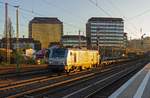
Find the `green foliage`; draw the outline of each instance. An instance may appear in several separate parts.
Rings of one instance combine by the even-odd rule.
[[[13,63],[17,63],[18,62],[20,64],[24,63],[24,59],[23,52],[22,50],[19,50],[19,52],[15,51],[13,52],[12,57]]]
[[[27,44],[25,47],[25,49],[29,49],[33,47],[30,46],[30,44]]]
[[[2,62],[1,61],[0,66],[8,66],[11,65],[6,62]]]
[[[35,60],[33,58],[29,58],[27,62],[29,63],[27,64],[35,64]]]

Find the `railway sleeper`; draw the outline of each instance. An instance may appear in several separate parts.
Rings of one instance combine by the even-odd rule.
[[[34,98],[34,96],[26,95],[24,95],[24,98]]]

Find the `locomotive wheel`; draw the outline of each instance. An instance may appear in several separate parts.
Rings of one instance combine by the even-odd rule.
[[[58,72],[57,75],[60,76],[61,74],[61,72]]]
[[[81,65],[80,67],[79,65],[79,71],[82,71],[83,70]]]
[[[65,70],[65,72],[68,76],[71,71],[70,68],[69,70]]]

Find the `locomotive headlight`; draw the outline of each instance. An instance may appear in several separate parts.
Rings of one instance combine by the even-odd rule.
[[[63,61],[63,65],[66,65],[66,61]]]
[[[49,64],[52,64],[52,62],[53,61],[49,60]]]

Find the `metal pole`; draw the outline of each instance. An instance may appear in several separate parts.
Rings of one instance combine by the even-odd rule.
[[[114,52],[113,47],[112,46],[112,60],[114,57],[113,58],[114,54],[113,52]]]
[[[104,35],[103,38],[104,36],[103,42],[104,46],[103,44],[104,54],[104,60],[105,58],[106,54],[106,50],[105,47],[106,49],[105,44],[106,46],[105,41],[106,43],[105,38],[105,33]]]
[[[16,64],[17,63],[16,67],[16,71],[19,72],[20,71],[19,60],[19,11],[18,10],[19,6],[15,6],[16,8],[16,42],[17,56],[16,60],[17,58],[16,62],[17,60]]]
[[[99,40],[99,35],[98,37],[99,30],[98,28],[96,35],[97,37],[97,47],[98,53],[100,51]]]
[[[6,43],[6,61],[9,65],[10,61],[10,55],[9,51],[10,45],[9,40],[8,27],[8,3],[5,3],[5,35],[6,39],[5,37]]]
[[[8,10],[7,12],[8,8],[7,10],[8,5],[9,4],[5,3],[5,39],[6,43],[5,41],[6,45],[5,48],[6,46],[6,63],[7,61],[7,30],[8,32],[7,27],[7,22],[8,14]]]
[[[80,30],[79,31],[79,48],[81,48],[81,41]]]

